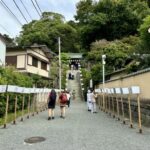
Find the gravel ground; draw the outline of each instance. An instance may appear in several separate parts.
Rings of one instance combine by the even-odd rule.
[[[65,120],[59,117],[60,113],[59,106],[56,107],[55,114],[55,119],[48,121],[47,118],[47,112],[41,112],[40,114],[29,118],[31,119],[25,119],[24,122],[17,122],[17,125],[13,125],[9,124],[6,129],[0,128],[0,150],[150,150],[150,129],[144,128],[143,134],[139,134],[137,128],[130,129],[128,125],[124,125],[120,122],[112,118],[103,112],[99,111],[97,114],[93,114],[87,111],[86,103],[80,100],[77,92],[76,100],[71,100],[71,107],[67,108]],[[25,138],[35,137],[37,136],[43,137],[47,139],[42,142],[31,144],[24,142]],[[77,89],[77,84],[75,80],[73,81],[69,81],[69,85],[70,84],[75,86],[72,87]]]

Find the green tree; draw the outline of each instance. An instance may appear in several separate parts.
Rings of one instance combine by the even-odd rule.
[[[71,51],[74,52],[78,51],[78,47],[76,45],[77,32],[76,29],[69,25],[70,24],[65,23],[64,17],[60,14],[51,12],[45,12],[42,14],[42,18],[39,20],[35,20],[30,23],[23,26],[23,30],[20,35],[17,39],[19,45],[24,46],[31,45],[35,43],[40,44],[45,44],[51,49],[56,52],[58,51],[58,40],[57,42],[58,37],[62,37],[61,38],[62,51],[65,52]]]
[[[144,20],[144,22],[140,27],[139,29],[141,41],[142,42],[141,45],[142,43],[142,47],[143,49],[141,51],[141,53],[148,53],[149,55],[150,51],[150,32],[149,34],[148,30],[150,27],[150,16],[147,16]]]
[[[76,19],[79,21],[81,38],[82,44],[84,48],[89,50],[90,48],[90,44],[95,41],[101,39],[106,39],[110,41],[112,40],[119,39],[123,38],[125,36],[134,35],[137,33],[137,29],[140,25],[142,21],[143,18],[149,14],[150,14],[150,11],[146,2],[138,0],[133,1],[131,0],[125,1],[127,0],[112,0],[114,1],[107,0],[103,0],[96,3],[95,2],[94,4],[92,0],[87,0],[83,1],[80,1],[77,6],[77,14]],[[88,12],[89,8],[91,10]],[[85,22],[83,21],[86,20]]]

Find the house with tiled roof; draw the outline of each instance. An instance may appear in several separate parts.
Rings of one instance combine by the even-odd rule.
[[[6,65],[11,65],[15,67],[19,72],[21,72],[29,74],[37,74],[41,76],[42,77],[46,78],[50,78],[49,74],[50,68],[50,62],[54,56],[54,53],[45,45],[41,45],[35,44],[31,46],[20,47],[20,46],[11,47],[7,47],[6,56]]]

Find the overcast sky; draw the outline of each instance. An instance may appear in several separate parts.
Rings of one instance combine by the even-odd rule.
[[[72,20],[74,19],[73,17],[76,13],[76,3],[80,1],[81,0],[36,0],[38,3],[42,11],[50,11],[59,13],[63,15],[68,22],[68,20]],[[18,35],[21,30],[21,26],[13,16],[3,7],[1,3],[0,4],[0,33],[3,34],[8,34],[12,37],[14,37]],[[32,18],[33,20],[38,19],[39,19],[39,16],[34,7],[31,0],[20,0],[15,0],[21,10],[26,18],[30,23],[30,20],[31,22],[30,15]],[[14,0],[3,0],[11,10],[16,16],[21,23],[24,24],[26,23],[19,11],[16,7],[13,1]],[[28,13],[29,11],[30,17],[22,5],[21,1],[23,1],[24,4],[28,11]],[[32,1],[35,3],[36,6],[35,0]]]

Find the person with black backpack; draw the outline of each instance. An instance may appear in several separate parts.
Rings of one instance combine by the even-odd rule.
[[[54,119],[54,111],[56,103],[56,97],[57,97],[56,93],[54,89],[52,89],[50,93],[47,101],[48,105],[48,120]]]

